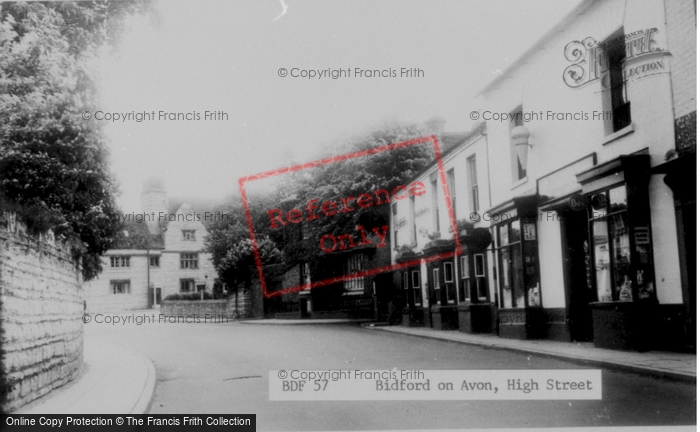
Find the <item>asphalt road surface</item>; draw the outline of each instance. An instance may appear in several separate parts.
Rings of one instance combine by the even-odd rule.
[[[355,401],[289,402],[269,401],[268,370],[351,369],[377,370],[400,369],[436,370],[495,369],[583,369],[587,367],[553,359],[389,333],[347,325],[308,325],[300,326],[254,325],[231,322],[222,324],[154,324],[114,326],[95,324],[85,326],[86,336],[125,346],[143,354],[154,362],[157,372],[156,394],[151,410],[152,414],[188,414],[257,413],[258,430],[332,430],[490,428],[696,425],[696,385],[616,371],[602,370],[603,400],[503,401]]]

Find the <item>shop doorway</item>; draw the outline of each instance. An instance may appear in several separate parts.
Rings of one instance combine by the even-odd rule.
[[[567,315],[569,322],[569,331],[572,340],[580,342],[593,340],[593,329],[592,312],[589,304],[597,299],[593,279],[594,275],[591,263],[590,244],[587,211],[575,211],[567,209],[562,211],[564,270],[564,279],[567,295]]]

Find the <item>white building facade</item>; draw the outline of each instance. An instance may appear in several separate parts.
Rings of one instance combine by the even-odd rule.
[[[151,178],[144,183],[142,198],[142,215],[155,215],[155,217],[144,217],[125,225],[127,233],[119,243],[132,248],[117,248],[108,250],[102,258],[103,271],[98,278],[85,284],[86,309],[91,313],[116,312],[153,307],[170,294],[207,291],[211,294],[217,274],[211,260],[211,254],[203,252],[208,231],[203,223],[204,214],[195,212],[189,204],[183,202],[175,212],[169,213],[166,206],[167,197],[161,181]]]
[[[695,214],[695,194],[681,193],[683,179],[695,179],[695,142],[687,130],[695,131],[695,70],[683,56],[695,51],[694,3],[674,0],[584,0],[479,94],[480,133],[445,155],[448,188],[455,199],[456,221],[477,222],[464,239],[484,228],[490,232],[490,245],[477,252],[473,247],[463,266],[461,256],[430,262],[429,253],[450,251],[449,223],[436,165],[416,179],[426,184],[426,195],[397,203],[391,229],[395,239],[393,261],[419,263],[394,280],[407,292],[416,293],[406,299],[418,317],[418,304],[422,305],[422,320],[408,319],[405,324],[429,322],[435,328],[459,328],[465,331],[496,331],[500,337],[570,341],[592,341],[599,347],[618,349],[659,349],[686,350],[695,333],[695,300],[694,263],[694,231],[689,222]],[[462,277],[473,285],[483,277],[485,293],[471,288],[471,296],[459,295]],[[468,160],[474,154],[477,177],[472,180]],[[675,162],[681,147],[689,156],[683,164]],[[478,185],[478,206],[473,203],[471,187]],[[684,172],[682,179],[671,178],[676,166]],[[438,284],[446,293],[433,291]]]

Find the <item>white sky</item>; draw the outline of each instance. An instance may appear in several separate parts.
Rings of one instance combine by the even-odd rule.
[[[237,190],[238,177],[313,159],[316,151],[333,141],[356,134],[387,119],[423,122],[435,116],[446,118],[446,131],[463,131],[472,127],[467,114],[475,107],[472,96],[504,69],[581,0],[507,0],[453,0],[311,1],[285,0],[289,11],[273,23],[282,10],[281,0],[169,0],[159,2],[160,23],[156,28],[144,19],[131,19],[117,55],[104,58],[101,84],[103,112],[164,112],[199,113],[200,121],[129,121],[109,124],[105,129],[110,139],[112,167],[124,191],[119,202],[125,212],[140,211],[141,180],[152,175],[164,177],[169,195],[221,199]],[[310,79],[278,76],[278,69],[357,69],[421,68],[424,78],[372,78]],[[204,121],[205,110],[227,112],[228,121]]]

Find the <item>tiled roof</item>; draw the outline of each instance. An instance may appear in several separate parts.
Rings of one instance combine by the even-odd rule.
[[[158,235],[154,235],[150,233],[145,222],[127,221],[122,223],[122,225],[116,234],[114,243],[110,249],[164,249],[164,244],[162,236]]]

